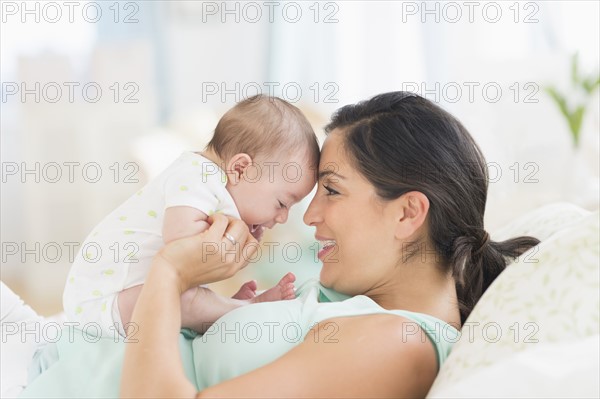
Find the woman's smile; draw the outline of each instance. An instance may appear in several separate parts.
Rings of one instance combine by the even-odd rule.
[[[321,237],[316,237],[320,244],[321,248],[318,253],[318,259],[322,261],[322,262],[326,261],[326,256],[333,252],[337,244],[335,240],[320,238]]]

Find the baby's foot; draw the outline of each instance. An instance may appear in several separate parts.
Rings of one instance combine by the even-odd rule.
[[[294,299],[295,295],[294,282],[296,278],[293,273],[289,272],[273,287],[256,296],[249,301],[252,303],[266,302],[273,301]]]
[[[246,300],[248,300],[253,299],[256,295],[257,284],[256,280],[252,280],[243,284],[235,295],[232,296],[233,299]]]

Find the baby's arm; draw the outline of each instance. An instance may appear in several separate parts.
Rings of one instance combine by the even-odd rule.
[[[209,227],[206,214],[192,207],[184,206],[175,206],[166,209],[163,221],[163,227],[162,231],[164,244],[166,244],[177,239],[190,236],[201,233]],[[127,288],[118,294],[118,304],[122,322],[125,327],[130,320],[136,301],[141,291],[142,285]]]

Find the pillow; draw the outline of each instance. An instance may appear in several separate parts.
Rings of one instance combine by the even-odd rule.
[[[553,234],[572,225],[577,223],[591,212],[570,203],[553,203],[539,208],[523,215],[497,231],[490,231],[491,237],[494,241],[502,241],[516,236],[527,235],[533,236],[537,238],[541,241],[548,239]]]
[[[504,230],[505,238],[521,234],[530,234],[542,239],[541,243],[518,258],[499,276],[484,294],[463,326],[461,338],[455,345],[427,397],[548,396],[582,396],[599,397],[598,378],[598,354],[600,271],[598,267],[600,240],[599,212],[581,212],[572,207],[568,213],[557,213],[551,220],[542,216],[549,215],[549,209],[559,212],[564,206],[555,206],[525,217]],[[574,362],[572,350],[581,355]],[[589,371],[583,374],[579,373],[581,367]],[[576,388],[572,378],[578,375]],[[567,226],[558,231],[551,231],[562,226]]]
[[[2,332],[2,340],[0,354],[0,398],[16,398],[26,385],[28,376],[27,370],[35,351],[40,346],[40,329],[35,327],[42,321],[42,317],[39,316],[2,282],[0,280],[0,325]]]
[[[598,376],[600,372],[600,367],[598,355],[600,351],[600,335],[595,335],[579,340],[543,345],[517,353],[469,375],[455,383],[444,387],[442,392],[437,393],[446,398],[506,398],[510,397],[533,398],[555,398],[559,397],[570,398],[598,398],[600,393]]]

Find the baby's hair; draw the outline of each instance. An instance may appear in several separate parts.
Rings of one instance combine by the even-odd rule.
[[[212,138],[207,146],[207,150],[213,150],[222,160],[227,160],[232,156],[238,153],[245,153],[254,158],[258,157],[264,159],[270,156],[295,153],[305,150],[308,162],[313,166],[319,162],[319,144],[313,129],[308,120],[298,108],[279,98],[260,94],[248,98],[238,103],[224,114],[217,124]]]

